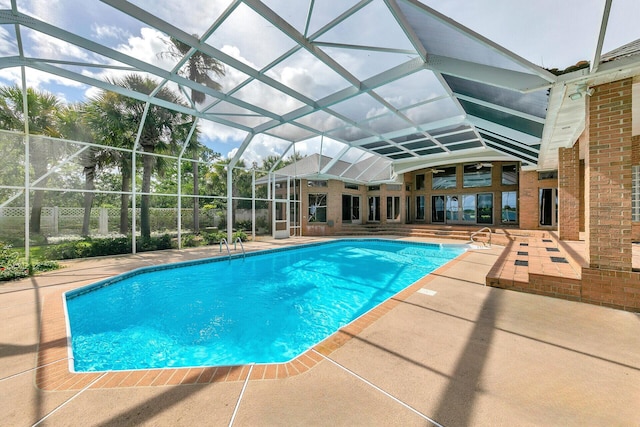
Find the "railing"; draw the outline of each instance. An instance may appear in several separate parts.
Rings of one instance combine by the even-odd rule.
[[[230,255],[231,257],[229,246],[227,241],[226,238],[223,238],[220,242],[220,252],[222,252],[222,243],[223,245],[223,242],[226,247],[228,254],[230,260]]]
[[[489,237],[488,246],[491,247],[492,237],[492,232],[490,228],[488,227],[484,227],[474,232],[470,235],[470,243],[472,243],[473,244],[477,242],[473,238],[478,234],[487,231],[489,232]]]
[[[234,252],[236,249],[236,243],[238,243],[239,242],[241,246],[243,257],[244,258],[246,257],[245,250],[243,244],[243,243],[240,237],[236,237],[235,241],[234,242]]]

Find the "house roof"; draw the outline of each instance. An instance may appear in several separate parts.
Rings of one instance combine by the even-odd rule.
[[[618,60],[622,58],[638,55],[640,55],[640,39],[637,39],[602,55],[601,60],[603,63],[606,62]]]
[[[551,170],[559,168],[557,149],[571,147],[585,130],[585,124],[587,99],[590,95],[590,88],[610,82],[632,77],[640,74],[640,39],[603,54],[600,58],[597,54],[594,59],[601,59],[596,62],[592,61],[589,67],[581,69],[558,76],[558,81],[551,87],[545,127],[539,153],[537,170]]]

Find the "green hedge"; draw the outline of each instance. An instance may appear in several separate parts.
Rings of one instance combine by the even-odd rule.
[[[227,236],[226,232],[222,231],[215,232],[204,232],[200,234],[187,234],[182,237],[182,247],[195,247],[209,245],[214,245],[219,243]],[[227,243],[233,243],[237,237],[241,237],[242,241],[247,241],[247,234],[243,231],[238,231],[233,234],[233,241]]]
[[[64,242],[48,247],[45,251],[45,256],[49,259],[58,259],[56,260],[83,258],[124,254],[131,253],[132,242],[130,237],[106,238],[95,238],[87,237],[81,240]],[[136,239],[136,249],[140,252],[169,249],[173,248],[172,239],[170,235],[166,234],[159,237],[152,237],[149,239]]]

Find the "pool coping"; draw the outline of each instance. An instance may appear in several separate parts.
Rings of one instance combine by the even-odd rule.
[[[45,298],[42,309],[40,337],[37,355],[37,371],[34,384],[42,390],[51,391],[79,390],[90,388],[118,388],[175,385],[187,385],[254,380],[266,380],[283,379],[301,374],[311,369],[383,316],[435,278],[468,256],[468,250],[458,256],[357,318],[305,352],[288,362],[273,364],[257,364],[215,367],[166,368],[88,373],[71,371],[68,349],[68,331],[64,307],[64,294],[74,290],[60,290]]]

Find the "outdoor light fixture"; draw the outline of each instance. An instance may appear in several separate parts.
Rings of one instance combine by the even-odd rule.
[[[582,98],[582,93],[579,91],[577,91],[569,95],[569,98],[572,100],[577,100],[581,98]]]
[[[568,97],[572,100],[577,100],[581,98],[582,98],[583,94],[585,94],[589,96],[593,95],[593,94],[595,90],[592,88],[588,88],[586,84],[581,84],[576,87],[575,92],[571,93]]]

